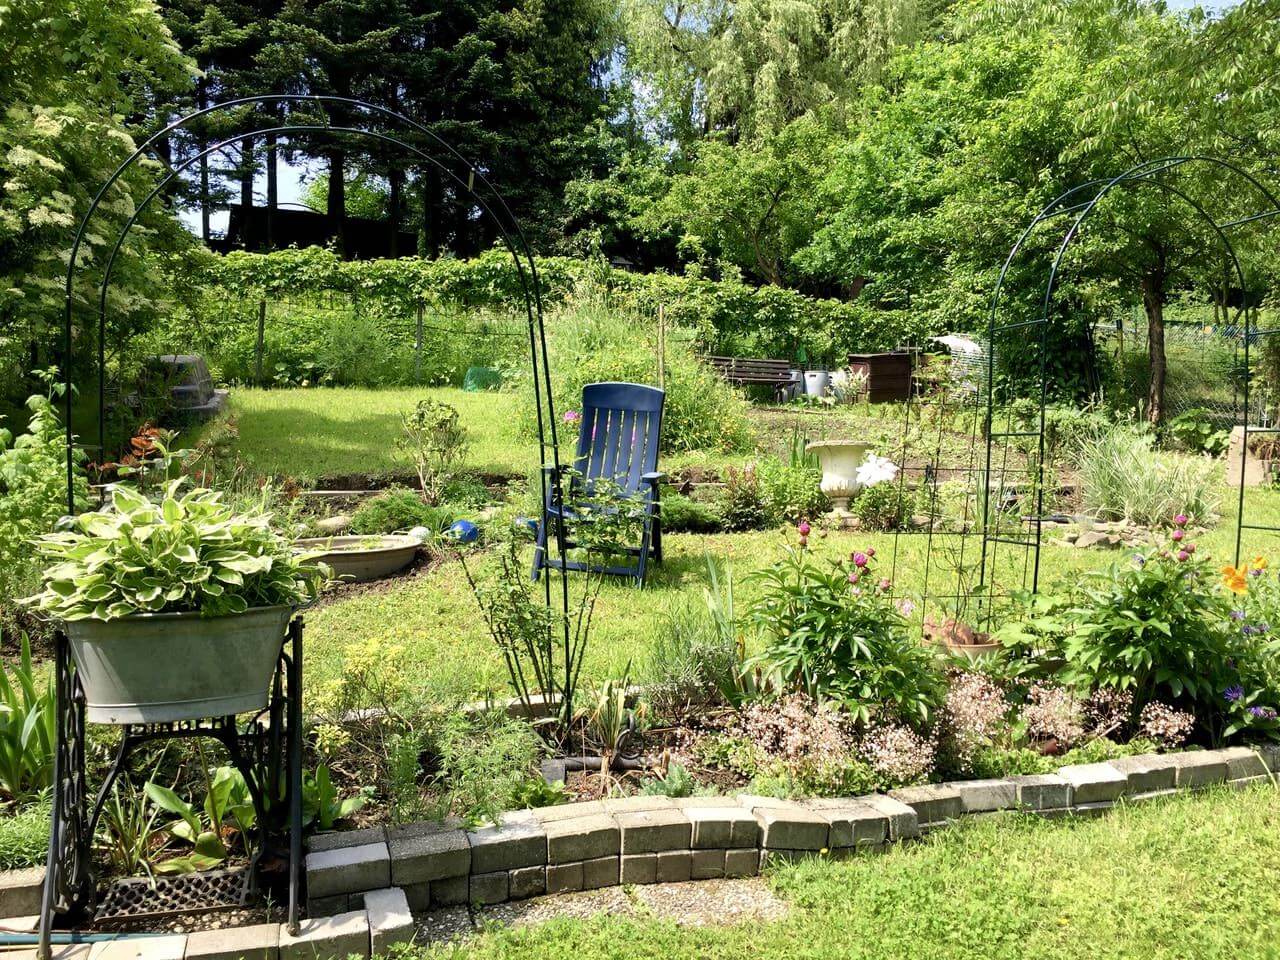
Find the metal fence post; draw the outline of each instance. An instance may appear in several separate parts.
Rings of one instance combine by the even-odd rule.
[[[263,386],[263,363],[265,328],[266,304],[265,299],[259,301],[257,333],[255,351],[255,373],[256,385],[259,387]]]

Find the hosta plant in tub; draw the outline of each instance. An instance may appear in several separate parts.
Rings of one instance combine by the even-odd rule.
[[[186,489],[176,480],[156,503],[127,487],[114,487],[105,508],[73,517],[68,528],[41,537],[36,546],[46,562],[42,591],[30,601],[38,610],[63,623],[88,702],[89,720],[111,723],[168,722],[261,709],[292,612],[318,595],[328,571],[305,555],[296,555],[288,541],[272,530],[268,513],[238,513],[214,491]]]

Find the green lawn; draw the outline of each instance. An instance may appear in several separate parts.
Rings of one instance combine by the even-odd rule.
[[[880,856],[866,855],[844,862],[812,862],[783,869],[771,879],[792,910],[779,922],[690,929],[665,920],[608,916],[558,920],[520,930],[491,928],[465,947],[438,947],[427,956],[479,960],[567,957],[725,960],[751,957],[759,960],[857,958],[872,960],[1001,960],[1075,960],[1079,958],[1238,960],[1280,956],[1280,809],[1273,786],[1236,793],[1223,790],[1117,810],[1100,819],[1046,821],[1010,816],[968,822]]]

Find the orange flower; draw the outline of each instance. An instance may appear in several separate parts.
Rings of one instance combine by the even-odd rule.
[[[1268,562],[1266,558],[1262,556],[1256,556],[1251,563],[1251,569],[1262,571],[1266,570],[1268,566]]]
[[[1223,583],[1228,589],[1237,594],[1247,593],[1246,567],[1238,568],[1228,565],[1221,568]]]

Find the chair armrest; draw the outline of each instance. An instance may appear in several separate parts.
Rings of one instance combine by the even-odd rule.
[[[641,480],[654,486],[661,482],[666,477],[665,473],[658,471],[648,472],[642,475]]]

